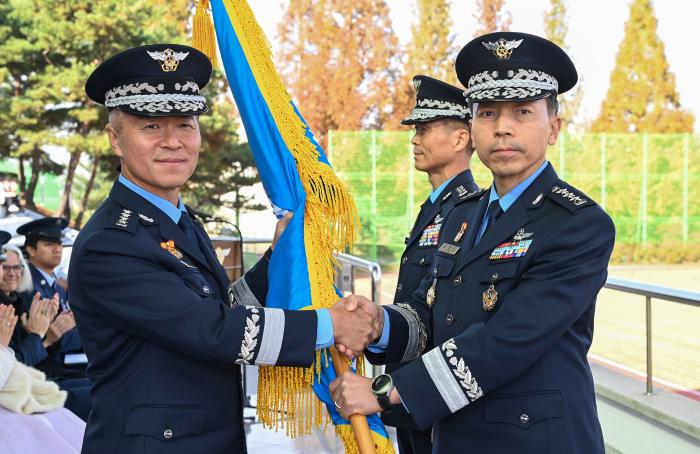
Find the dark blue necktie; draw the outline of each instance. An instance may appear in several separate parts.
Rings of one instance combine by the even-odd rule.
[[[188,214],[183,212],[179,221],[178,225],[185,234],[188,239],[191,243],[194,248],[201,251],[199,243],[197,239],[197,235],[194,229],[194,225],[191,219]]]
[[[492,201],[489,205],[487,209],[486,216],[486,225],[484,230],[480,237],[477,238],[476,243],[480,241],[487,232],[503,213],[503,211],[501,207],[498,199]]]

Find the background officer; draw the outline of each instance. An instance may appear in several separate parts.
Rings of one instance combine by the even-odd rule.
[[[68,226],[68,220],[64,218],[47,217],[35,220],[22,225],[17,229],[17,233],[25,236],[25,249],[28,260],[28,264],[35,293],[39,293],[41,299],[54,299],[58,307],[58,313],[52,320],[44,340],[44,347],[49,349],[49,358],[47,362],[36,367],[48,373],[49,377],[61,374],[60,370],[64,368],[63,354],[81,352],[82,348],[80,337],[75,326],[75,320],[69,305],[68,292],[57,281],[54,271],[61,263],[63,250],[62,242],[63,238],[63,230]],[[76,368],[76,375],[84,377],[84,368]],[[56,374],[49,370],[54,369]]]
[[[562,49],[541,37],[520,33],[500,32],[478,37],[461,49],[455,68],[473,106],[472,137],[479,157],[492,173],[495,181],[473,209],[463,210],[459,204],[450,214],[429,276],[407,302],[411,310],[405,313],[387,307],[391,328],[383,354],[367,353],[372,362],[391,362],[414,354],[421,357],[389,375],[379,376],[371,387],[364,378],[344,376],[332,384],[332,396],[344,403],[342,413],[376,412],[380,398],[405,406],[419,427],[433,427],[435,452],[604,453],[604,444],[596,410],[593,382],[586,356],[592,340],[595,300],[607,277],[607,266],[614,245],[615,228],[609,216],[588,196],[559,179],[545,155],[548,145],[554,145],[561,127],[555,96],[573,87],[578,79],[573,63]],[[411,338],[426,336],[434,346],[421,352],[405,349]],[[414,320],[403,322],[408,313]]]
[[[463,90],[431,77],[419,75],[413,78],[416,94],[416,104],[410,115],[400,123],[407,125],[415,125],[415,134],[413,138],[415,166],[417,170],[427,173],[433,191],[422,205],[410,234],[406,239],[406,247],[401,259],[397,286],[394,301],[401,301],[412,294],[428,271],[436,251],[444,222],[457,201],[464,195],[478,190],[470,169],[470,162],[474,150],[471,145],[468,121],[470,117],[468,105],[463,95]],[[388,425],[397,427],[397,436],[400,452],[404,454],[417,453],[431,453],[432,447],[430,430],[420,431],[402,407],[397,407],[382,414],[382,420]],[[386,371],[391,372],[402,364],[387,364]]]
[[[198,116],[207,111],[206,99],[199,93],[210,78],[212,67],[207,57],[192,47],[171,44],[135,47],[106,60],[92,74],[85,85],[88,97],[110,109],[107,131],[114,153],[120,158],[121,172],[108,197],[77,236],[72,255],[69,276],[71,303],[89,361],[88,374],[94,385],[91,394],[94,406],[88,419],[82,453],[217,453],[246,451],[239,364],[311,366],[317,348],[327,347],[335,340],[361,348],[377,336],[370,315],[343,310],[342,305],[316,311],[292,311],[263,307],[266,295],[267,256],[232,287],[229,300],[229,281],[206,233],[182,203],[180,189],[195,171],[201,144]],[[318,328],[324,319],[332,326],[330,340]],[[278,238],[288,217],[275,232]]]

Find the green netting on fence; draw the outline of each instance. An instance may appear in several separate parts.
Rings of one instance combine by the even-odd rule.
[[[564,134],[548,152],[548,158],[563,179],[585,192],[607,210],[616,222],[618,244],[686,244],[690,247],[700,242],[700,137],[687,134]],[[414,170],[411,140],[412,132],[355,131],[351,132],[332,131],[329,135],[328,153],[330,161],[347,184],[355,198],[363,225],[363,230],[354,250],[358,254],[387,264],[395,263],[421,204],[430,192],[426,174]],[[484,188],[491,184],[491,175],[475,155],[471,164],[478,184]]]

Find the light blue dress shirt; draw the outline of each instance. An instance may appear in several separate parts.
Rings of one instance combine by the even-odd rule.
[[[445,188],[455,177],[455,176],[452,177],[447,180],[437,188],[431,192],[430,197],[431,203],[435,203],[436,200],[441,193]]]
[[[157,207],[171,219],[176,224],[179,222],[182,212],[186,212],[186,208],[179,197],[177,207],[167,200],[144,189],[126,178],[120,174],[118,181],[129,189],[136,193]]]
[[[176,207],[170,202],[150,192],[130,181],[121,174],[117,180],[126,187],[139,195],[154,205],[164,213],[176,224],[178,223],[182,214],[186,209],[180,198],[178,200],[178,206]],[[321,309],[316,311],[318,320],[317,327],[316,349],[320,349],[329,347],[333,345],[333,332],[332,321],[328,309]],[[54,282],[52,277],[50,283]],[[47,277],[47,283],[50,278]]]
[[[38,267],[35,266],[35,267],[43,277],[48,285],[48,286],[53,287],[53,285],[55,281],[55,277],[52,275],[50,275]]]
[[[544,170],[549,162],[546,159],[535,172],[502,197],[499,197],[495,186],[495,182],[491,185],[489,200],[489,206],[493,200],[498,200],[501,208],[504,214],[522,194]],[[485,213],[477,235],[475,244],[479,242],[485,231],[487,222],[487,217]]]

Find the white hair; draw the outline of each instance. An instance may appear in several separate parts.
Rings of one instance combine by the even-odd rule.
[[[20,293],[24,292],[33,291],[34,289],[30,270],[21,250],[17,246],[10,244],[5,244],[3,247],[5,254],[12,252],[16,254],[24,270],[19,282],[16,292]]]

